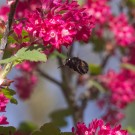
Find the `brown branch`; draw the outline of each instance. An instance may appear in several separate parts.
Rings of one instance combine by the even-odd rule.
[[[15,12],[18,1],[19,0],[16,0],[14,4],[11,5],[9,14],[8,19],[6,26],[6,27],[2,40],[1,38],[0,49],[0,60],[1,60],[4,54],[4,51],[7,45],[8,40],[8,36],[11,28],[14,17]]]
[[[106,55],[104,59],[103,59],[101,64],[101,68],[104,69],[107,64],[107,63],[109,59],[112,55],[112,53],[110,53]]]
[[[61,87],[61,83],[53,78],[53,77],[50,76],[46,73],[41,70],[42,69],[37,68],[36,71],[43,77],[49,80],[54,83],[60,87]]]
[[[72,74],[70,73],[68,68],[61,68],[61,74],[62,82],[61,89],[66,100],[68,105],[72,112],[72,114],[74,125],[76,125],[76,123],[80,120],[79,117],[78,113],[79,107],[77,104],[76,100],[75,99],[75,90],[71,85],[72,78]],[[57,57],[59,64],[60,65],[62,65],[62,59],[59,57]]]

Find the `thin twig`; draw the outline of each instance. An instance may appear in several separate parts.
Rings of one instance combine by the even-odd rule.
[[[11,5],[9,14],[8,19],[6,26],[5,32],[4,32],[2,40],[1,38],[0,49],[0,60],[1,60],[4,54],[4,51],[7,45],[8,40],[8,36],[11,28],[14,17],[15,12],[18,1],[19,0],[16,0],[14,4]]]
[[[104,59],[103,59],[101,64],[101,68],[104,69],[107,64],[107,63],[109,59],[112,55],[112,53],[110,53],[106,55]]]
[[[43,77],[49,80],[59,86],[61,86],[61,83],[52,77],[48,75],[48,74],[44,72],[39,68],[38,67],[36,71]]]

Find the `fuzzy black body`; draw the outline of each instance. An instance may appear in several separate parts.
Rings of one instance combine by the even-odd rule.
[[[81,74],[84,74],[88,72],[88,64],[84,61],[80,59],[77,57],[70,57],[72,58],[67,58],[66,61],[65,66],[67,66],[77,72]]]

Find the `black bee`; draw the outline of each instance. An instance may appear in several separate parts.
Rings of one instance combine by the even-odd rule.
[[[86,74],[88,71],[88,64],[84,61],[80,59],[77,57],[70,57],[72,58],[67,58],[64,65],[61,66],[66,66],[81,74]]]

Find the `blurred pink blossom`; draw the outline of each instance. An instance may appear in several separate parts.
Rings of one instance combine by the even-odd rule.
[[[87,126],[83,123],[78,123],[76,126],[76,128],[73,128],[73,133],[76,135],[128,135],[128,132],[126,130],[122,130],[121,127],[121,125],[116,125],[116,126],[112,128],[109,123],[105,124],[104,124],[103,120],[98,120],[96,119],[94,120],[90,123],[88,127],[85,127]]]

